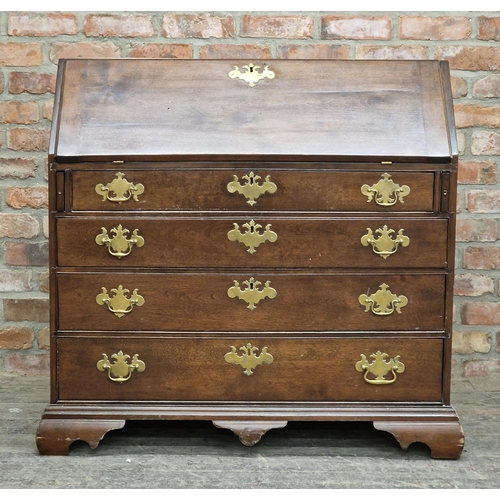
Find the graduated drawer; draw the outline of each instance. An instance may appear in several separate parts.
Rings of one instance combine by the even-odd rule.
[[[435,174],[431,172],[388,172],[391,178],[383,179],[384,171],[315,171],[273,170],[264,167],[253,172],[247,169],[195,170],[125,170],[121,173],[117,170],[72,171],[72,211],[196,210],[264,211],[269,210],[374,211],[404,212],[411,211],[434,211],[434,188]],[[377,192],[384,192],[393,205],[385,206],[377,204],[375,192],[371,200],[363,191],[378,184]],[[234,182],[239,183],[243,192],[234,191],[234,185],[228,189],[228,184]],[[393,190],[398,188],[404,190],[399,194]],[[266,183],[266,176],[275,187]],[[109,198],[122,200],[113,202]],[[251,173],[261,178],[251,177]],[[252,188],[244,187],[251,184]]]
[[[352,274],[289,273],[285,272],[256,270],[238,271],[219,273],[143,273],[139,272],[85,273],[59,273],[57,277],[58,297],[58,328],[62,330],[105,331],[232,331],[373,331],[443,331],[444,324],[446,276],[442,274],[374,274],[367,272]]]
[[[391,338],[385,337],[343,338],[265,338],[252,336],[207,338],[203,337],[125,337],[114,334],[109,336],[61,337],[57,339],[58,361],[58,386],[59,400],[138,401],[270,401],[316,401],[321,402],[336,401],[441,402],[443,339]]]
[[[392,219],[388,217],[378,219],[292,218],[258,217],[254,219],[237,216],[229,218],[124,218],[57,218],[57,257],[59,266],[96,266],[186,268],[263,267],[293,267],[316,268],[320,267],[413,268],[445,268],[447,263],[448,220],[424,218]]]

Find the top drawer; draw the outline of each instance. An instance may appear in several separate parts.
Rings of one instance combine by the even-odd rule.
[[[72,172],[72,183],[71,210],[76,211],[217,211],[300,211],[304,210],[335,211],[388,212],[434,211],[435,173],[429,172],[312,170],[308,171],[263,168],[258,170],[224,168],[219,170],[166,170],[89,170]]]

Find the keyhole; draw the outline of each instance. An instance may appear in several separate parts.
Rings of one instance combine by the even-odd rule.
[[[250,286],[250,290],[253,290],[254,286],[254,285],[251,281]]]
[[[255,233],[254,232],[254,226],[251,226],[250,229],[251,234]]]
[[[254,69],[251,65],[250,67],[250,72],[253,72],[253,68]]]

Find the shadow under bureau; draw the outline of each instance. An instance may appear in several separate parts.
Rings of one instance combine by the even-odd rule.
[[[41,454],[66,454],[72,441],[83,440],[95,448],[106,433],[134,419],[203,419],[233,431],[245,445],[254,445],[268,431],[294,420],[343,420],[372,421],[376,429],[391,432],[405,449],[413,442],[425,442],[435,458],[459,458],[463,447],[463,431],[450,401],[450,381],[457,151],[448,65],[437,61],[344,61],[100,60],[60,60],[49,155],[50,198],[51,399],[40,421],[36,441]]]

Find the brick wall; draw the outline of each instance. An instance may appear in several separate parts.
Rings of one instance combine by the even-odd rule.
[[[46,156],[53,103],[56,63],[62,57],[234,58],[409,59],[445,59],[450,62],[460,151],[454,337],[454,376],[483,376],[500,371],[500,249],[499,240],[500,198],[500,14],[492,12],[407,13],[403,12],[293,13],[204,13],[122,12],[118,13],[0,12],[0,371],[19,374],[48,373],[47,167]]]

